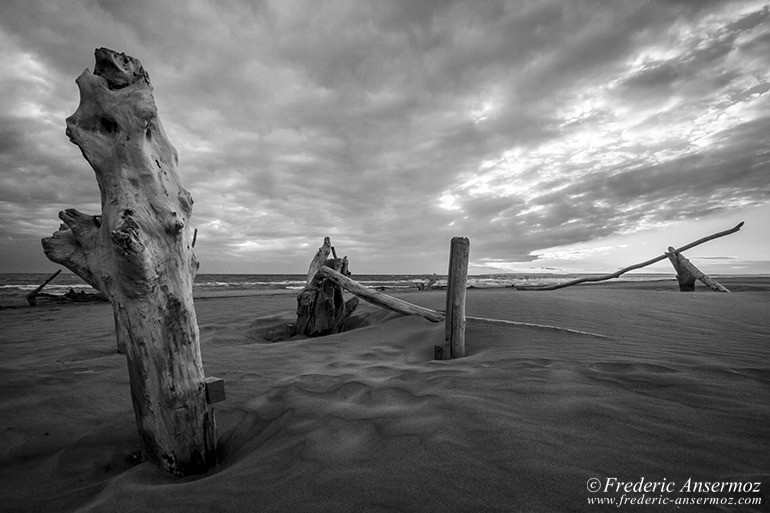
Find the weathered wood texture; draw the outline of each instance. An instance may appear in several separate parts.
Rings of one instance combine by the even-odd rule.
[[[691,292],[695,290],[695,278],[680,262],[677,257],[678,253],[674,252],[667,252],[666,254],[673,266],[676,272],[676,278],[681,292]]]
[[[713,290],[719,292],[730,292],[728,289],[720,284],[715,280],[711,278],[699,269],[673,247],[668,247],[668,254],[674,254],[680,267],[687,273],[695,279],[697,279]]]
[[[322,246],[318,250],[316,254],[311,261],[308,271],[307,278],[307,286],[311,285],[316,276],[319,269],[324,265],[330,254],[332,249],[330,238],[328,236],[324,238]]]
[[[517,286],[516,288],[520,290],[553,290],[586,282],[594,282],[603,281],[615,278],[629,271],[645,267],[662,260],[668,258],[667,253],[646,261],[626,267],[610,274],[599,276],[581,278],[557,284],[542,286]],[[711,240],[737,232],[744,225],[743,221],[731,229],[716,233],[702,238],[674,250],[680,253]]]
[[[464,237],[454,237],[451,241],[447,287],[446,306],[445,347],[449,348],[449,355],[451,359],[465,357],[465,326],[466,322],[465,313],[467,274],[470,245],[469,240]],[[442,358],[446,357],[445,350],[442,349]]]
[[[178,154],[167,138],[157,114],[149,77],[137,59],[102,48],[96,50],[94,73],[86,69],[76,80],[80,93],[80,106],[66,121],[66,133],[92,167],[101,193],[101,216],[87,215],[71,208],[58,214],[65,225],[42,242],[47,258],[70,269],[109,298],[113,307],[118,341],[124,348],[128,365],[132,399],[144,457],[178,476],[205,471],[215,463],[216,432],[214,416],[207,403],[198,329],[192,295],[192,283],[199,264],[192,250],[193,231],[190,225],[193,200],[181,185],[177,174]]]
[[[59,275],[61,271],[61,268],[47,278],[42,284],[32,291],[26,295],[26,300],[30,306],[37,306],[36,296],[42,291],[44,287]]]
[[[319,249],[309,265],[307,286],[297,296],[297,332],[310,336],[322,336],[342,332],[346,321],[358,305],[358,299],[354,297],[345,302],[342,288],[333,281],[326,278],[318,272],[323,268],[329,268],[346,276],[350,274],[347,257],[337,258],[329,237],[325,237],[323,245]],[[328,258],[330,252],[334,254],[334,258]]]
[[[328,267],[322,267],[318,270],[318,274],[336,283],[353,294],[370,303],[380,307],[392,310],[405,315],[419,315],[432,322],[442,322],[445,318],[445,313],[416,305],[371,289]]]

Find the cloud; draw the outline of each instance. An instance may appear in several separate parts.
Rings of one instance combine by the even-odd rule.
[[[768,114],[767,73],[743,67],[742,54],[747,52],[749,64],[754,60],[753,40],[766,37],[767,7],[724,26],[718,24],[690,39],[685,37],[694,27],[683,26],[676,37],[686,39],[669,51],[671,58],[648,61],[644,52],[666,54],[652,44],[635,47],[635,58],[608,62],[606,76],[595,72],[589,87],[577,85],[562,92],[573,94],[573,104],[564,110],[552,109],[552,125],[559,126],[559,135],[535,144],[515,147],[488,161],[445,192],[458,205],[484,204],[500,206],[494,211],[474,220],[491,223],[492,218],[508,228],[501,231],[528,249],[577,243],[616,233],[627,233],[653,226],[689,219],[742,205],[749,206],[767,203],[767,128],[770,123]],[[501,257],[505,246],[485,248],[489,257]],[[534,237],[527,237],[527,227],[538,227]]]
[[[92,49],[105,45],[139,58],[150,73],[161,119],[180,156],[180,178],[196,199],[193,222],[199,227],[198,254],[206,270],[302,271],[324,236],[329,235],[369,272],[443,270],[450,236],[470,236],[475,257],[490,262],[511,258],[532,259],[544,249],[688,219],[733,208],[767,203],[767,153],[770,116],[767,45],[770,35],[770,10],[760,2],[519,2],[305,1],[210,2],[110,1],[56,3],[28,0],[9,2],[0,25],[4,65],[0,99],[3,233],[12,238],[44,236],[57,226],[56,211],[64,207],[98,210],[98,191],[91,170],[63,134],[63,119],[77,108],[76,75],[93,64]]]

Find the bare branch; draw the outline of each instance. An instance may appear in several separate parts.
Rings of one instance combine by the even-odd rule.
[[[668,258],[667,252],[659,256],[643,262],[626,267],[610,274],[599,276],[581,278],[557,284],[542,286],[518,286],[517,289],[522,290],[554,290],[581,283],[603,281],[615,278],[629,271],[645,267],[662,260]],[[704,237],[674,250],[679,253],[711,240],[737,232],[744,225],[743,221],[731,229],[720,232]]]

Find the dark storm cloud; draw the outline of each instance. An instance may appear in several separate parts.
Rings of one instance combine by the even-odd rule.
[[[63,119],[78,106],[74,77],[93,64],[92,49],[104,45],[138,57],[150,73],[161,119],[180,156],[180,176],[195,198],[195,219],[200,231],[200,259],[221,270],[233,266],[255,272],[301,270],[326,234],[373,270],[424,268],[445,260],[447,237],[460,234],[471,236],[478,261],[531,260],[533,251],[633,229],[634,225],[694,217],[738,205],[767,203],[768,91],[768,7],[758,2],[533,2],[296,1],[207,3],[89,1],[65,2],[8,1],[0,25],[5,61],[12,62],[2,81],[2,197],[3,233],[15,237],[56,228],[56,210],[67,207],[97,209],[98,193],[92,172],[63,134]]]

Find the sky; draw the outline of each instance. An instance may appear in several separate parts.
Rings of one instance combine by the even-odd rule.
[[[470,238],[470,274],[513,272],[609,273],[745,221],[742,230],[684,253],[706,274],[770,274],[770,3],[761,1],[484,0],[450,1],[390,0],[313,1],[3,0],[0,36],[0,272],[48,272],[58,267],[46,259],[39,240],[59,228],[58,211],[68,208],[99,214],[99,193],[92,169],[66,136],[64,119],[75,111],[80,100],[74,78],[94,64],[93,49],[104,46],[140,59],[150,76],[161,121],[178,154],[180,180],[196,200],[191,224],[199,230],[195,251],[203,273],[303,273],[326,235],[354,273],[446,273],[451,237]],[[645,270],[674,273],[668,260]]]

